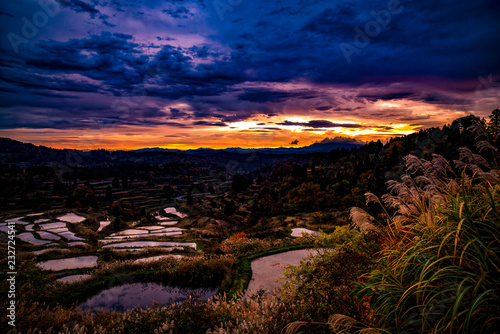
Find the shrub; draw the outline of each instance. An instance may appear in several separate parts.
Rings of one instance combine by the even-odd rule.
[[[498,209],[500,205],[500,171],[494,168],[481,156],[466,148],[461,148],[459,161],[455,161],[455,165],[461,176],[456,177],[450,163],[436,154],[431,162],[411,156],[406,156],[406,163],[413,175],[406,175],[401,182],[391,181],[389,185],[392,193],[383,196],[381,201],[372,194],[367,194],[368,201],[374,201],[386,207],[388,223],[386,236],[389,241],[385,246],[377,268],[368,275],[368,282],[359,285],[356,291],[359,296],[373,296],[372,302],[378,327],[390,332],[449,333],[491,333],[500,328],[500,270],[500,218]],[[357,219],[357,223],[367,224],[366,220]],[[490,145],[495,154],[497,149]],[[391,209],[394,213],[389,215]]]

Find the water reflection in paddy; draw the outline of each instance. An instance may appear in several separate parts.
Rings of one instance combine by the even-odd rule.
[[[206,289],[200,288],[196,289],[165,286],[157,283],[133,283],[111,288],[100,293],[79,306],[80,310],[109,310],[126,311],[138,307],[143,309],[149,307],[155,302],[162,306],[172,304],[183,300],[187,298],[191,298],[205,301],[215,295],[216,289]]]
[[[98,232],[102,231],[105,227],[111,224],[111,221],[107,220],[108,221],[102,221],[101,220],[100,225],[97,231]]]
[[[61,221],[72,223],[72,224],[79,223],[85,220],[87,218],[79,216],[73,213],[69,213],[59,217],[57,218]]]
[[[97,256],[83,256],[79,257],[64,258],[51,260],[38,263],[38,265],[44,270],[49,270],[56,271],[73,269],[84,268],[89,268],[97,266]]]
[[[21,233],[17,235],[17,239],[18,238],[26,242],[37,245],[43,245],[51,243],[49,242],[51,241],[37,239],[34,237],[32,233],[26,232],[25,233]]]
[[[131,242],[123,242],[105,245],[103,248],[126,248],[149,247],[162,246],[169,247],[191,247],[196,249],[196,243],[182,242],[169,242],[149,241],[135,241]],[[101,242],[105,242],[107,240],[100,240]]]
[[[66,228],[66,223],[62,222],[56,222],[52,223],[40,224],[39,227],[43,230],[51,229],[62,228]]]
[[[41,238],[47,240],[60,240],[60,237],[54,234],[47,232],[43,231],[39,231],[37,232],[40,237]]]
[[[310,234],[311,235],[317,235],[321,234],[319,232],[304,228],[292,228],[292,231],[291,236],[294,237],[302,237],[302,236]]]
[[[260,290],[265,290],[272,291],[274,288],[282,286],[278,278],[283,274],[285,266],[298,266],[303,259],[312,254],[316,254],[318,250],[312,249],[303,249],[299,250],[295,250],[272,255],[259,258],[251,262],[252,276],[246,292],[246,297],[256,293]]]

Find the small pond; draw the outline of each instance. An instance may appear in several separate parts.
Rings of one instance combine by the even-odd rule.
[[[182,242],[168,242],[148,241],[136,241],[132,242],[125,242],[110,244],[103,246],[103,248],[126,248],[133,247],[131,248],[144,247],[153,247],[157,246],[174,247],[191,247],[196,249],[196,243]]]
[[[42,250],[33,251],[34,254],[38,255],[51,251],[56,251],[67,252],[71,250],[67,249],[63,249],[58,247],[48,247],[50,248],[40,249]]]
[[[60,233],[67,232],[69,231],[66,227],[63,227],[59,228],[52,228],[46,231],[53,233],[57,233],[55,234]]]
[[[40,224],[39,227],[43,230],[51,229],[62,228],[66,228],[66,223],[62,222],[56,222],[52,223]]]
[[[97,256],[82,256],[80,257],[63,258],[45,261],[38,263],[38,264],[43,270],[47,270],[56,271],[73,269],[86,268],[91,268],[97,266]]]
[[[70,231],[64,231],[66,232],[62,232],[58,234],[63,237],[69,241],[82,241],[85,239],[78,237],[76,237],[74,233]]]
[[[97,231],[98,232],[102,231],[105,227],[111,224],[111,221],[107,220],[108,221],[100,221],[100,225]]]
[[[162,226],[142,226],[144,227],[139,227],[136,229],[152,230],[164,229],[164,227]]]
[[[143,250],[146,248],[138,247],[133,247],[129,248],[114,248],[113,250],[117,252],[138,252]],[[170,251],[181,251],[184,249],[181,247],[155,247],[155,250],[160,250],[172,252]]]
[[[170,226],[175,225],[179,222],[175,221],[163,221],[158,223],[160,224],[158,225],[166,226]]]
[[[50,243],[50,241],[44,240],[36,239],[33,234],[29,232],[24,232],[26,233],[21,233],[17,235],[17,239],[18,238],[26,242],[37,245],[44,245]]]
[[[130,235],[147,234],[149,233],[149,231],[141,229],[128,229],[126,230],[111,234],[111,236],[115,236]]]
[[[37,232],[40,237],[41,238],[47,240],[60,240],[60,237],[54,234],[47,232],[43,231],[39,231]]]
[[[186,215],[181,213],[174,207],[168,207],[164,209],[164,213],[174,215],[179,217],[183,217]]]
[[[58,282],[67,283],[71,283],[87,279],[91,277],[91,275],[85,274],[78,274],[76,275],[71,275],[62,277],[57,279]]]
[[[305,234],[306,235],[310,234],[311,235],[317,235],[321,234],[319,232],[304,228],[292,228],[292,231],[291,236],[294,237],[301,237]]]
[[[29,224],[26,222],[20,220],[24,218],[25,217],[16,217],[18,218],[13,218],[5,220],[5,222],[9,223],[20,224]]]
[[[266,290],[271,291],[275,288],[280,286],[280,282],[278,278],[284,273],[284,267],[289,266],[287,265],[295,266],[299,265],[302,260],[311,254],[316,254],[317,250],[313,249],[302,249],[300,250],[295,250],[272,255],[259,258],[251,262],[252,277],[246,292],[246,296],[252,295],[260,290]]]
[[[216,289],[204,289],[200,288],[196,289],[165,286],[157,283],[133,283],[111,288],[100,293],[79,306],[80,310],[107,310],[126,311],[138,307],[144,309],[150,307],[155,301],[161,306],[172,304],[183,300],[190,297],[200,300],[205,301],[215,295]]]
[[[79,216],[73,213],[69,213],[59,217],[57,218],[61,221],[72,223],[72,224],[79,223],[85,220],[87,218],[80,216]]]

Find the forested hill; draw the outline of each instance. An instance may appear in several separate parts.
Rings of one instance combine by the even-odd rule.
[[[24,143],[7,138],[0,138],[0,164],[14,164],[25,167],[34,166],[52,166],[59,169],[69,166],[81,166],[86,167],[109,166],[150,165],[160,166],[166,164],[187,164],[194,167],[203,168],[212,168],[226,171],[226,167],[237,165],[240,171],[247,172],[258,169],[265,165],[271,165],[278,160],[289,159],[294,154],[282,154],[276,155],[257,152],[250,152],[244,153],[228,151],[203,150],[195,151],[160,151],[156,150],[136,151],[112,151],[101,149],[87,151],[70,149],[56,149]],[[231,167],[227,174],[232,174]]]
[[[92,150],[56,149],[21,142],[7,138],[0,138],[0,163],[9,163],[22,164],[27,166],[44,165],[85,166],[114,165],[124,165],[134,163],[153,164],[160,165],[166,163],[179,163],[190,162],[194,164],[206,162],[225,164],[238,164],[238,168],[244,171],[252,171],[265,165],[269,165],[278,160],[284,160],[297,155],[305,155],[316,152],[328,152],[335,149],[351,149],[360,147],[365,144],[354,139],[337,137],[332,139],[326,138],[322,141],[309,146],[296,148],[291,147],[277,148],[245,149],[240,148],[179,150],[175,149],[149,148],[129,151],[121,150],[112,151],[101,149]]]
[[[433,128],[422,130],[416,133],[391,139],[385,145],[381,142],[371,142],[361,148],[353,150],[339,149],[328,153],[303,156],[297,156],[289,160],[276,163],[270,176],[260,189],[253,212],[257,217],[281,214],[291,214],[303,211],[323,211],[344,210],[357,205],[364,205],[366,192],[371,192],[377,195],[381,195],[387,192],[386,181],[397,180],[405,173],[404,157],[410,154],[425,159],[431,159],[434,154],[441,155],[449,161],[457,160],[459,156],[458,148],[469,147],[477,154],[476,139],[473,128],[479,126],[489,129],[500,120],[500,110],[496,108],[489,120],[481,120],[473,116],[464,117],[440,128]],[[500,149],[500,141],[492,139],[496,146]],[[489,160],[488,152],[481,152]],[[492,138],[499,134],[491,133]]]

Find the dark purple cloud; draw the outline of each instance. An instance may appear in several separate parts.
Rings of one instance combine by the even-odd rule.
[[[275,91],[252,89],[250,89],[238,95],[238,99],[245,101],[249,101],[261,103],[270,102],[284,102],[293,97],[297,97],[302,95],[299,93],[294,93],[282,91]]]
[[[201,0],[133,1],[57,0],[58,12],[51,16],[34,0],[2,1],[0,7],[2,38],[0,44],[0,116],[3,128],[30,127],[92,127],[92,121],[126,125],[153,122],[181,127],[183,120],[195,121],[192,126],[224,126],[231,122],[248,120],[257,115],[282,115],[299,111],[314,113],[310,118],[362,113],[369,104],[402,100],[452,108],[462,105],[464,110],[472,106],[477,91],[487,92],[497,88],[500,75],[500,32],[499,7],[491,0],[465,1],[400,1],[401,12],[391,14],[390,20],[357,52],[351,55],[350,64],[339,46],[343,43],[355,46],[357,27],[363,31],[389,5],[386,0],[360,2],[308,0],[266,2],[260,1],[226,2],[225,11],[214,6],[214,2]],[[357,124],[342,124],[318,118],[308,122],[283,122],[312,128],[361,127]],[[405,110],[386,110],[383,115],[396,114],[400,122],[423,119]],[[303,83],[310,88],[288,89],[277,84]],[[337,96],[336,89],[353,92],[347,96]],[[48,19],[41,24],[42,14]],[[32,28],[32,35],[24,34]]]
[[[109,16],[101,13],[96,7],[90,4],[83,1],[77,0],[55,0],[63,7],[67,7],[76,12],[77,13],[88,13],[91,18],[95,18],[97,17],[102,20],[103,24],[108,27],[114,27],[115,25],[108,22],[107,20]]]
[[[174,9],[166,9],[162,10],[162,12],[167,14],[173,18],[180,19],[178,18],[185,19],[186,19],[193,16],[194,14],[189,11],[189,9],[183,6],[181,6]]]
[[[391,100],[400,99],[412,97],[415,94],[411,92],[400,92],[396,93],[392,93],[379,95],[359,95],[359,97],[361,97],[373,102],[375,101],[382,100],[386,100],[384,101]]]
[[[216,127],[224,127],[229,126],[225,123],[221,122],[214,122],[200,121],[196,121],[192,123],[194,124],[193,125],[211,126]]]
[[[358,124],[348,124],[336,123],[326,120],[310,120],[312,121],[304,122],[297,122],[285,121],[280,123],[276,123],[279,125],[290,126],[302,126],[314,128],[341,128],[339,127],[346,128],[362,128],[365,126]]]

